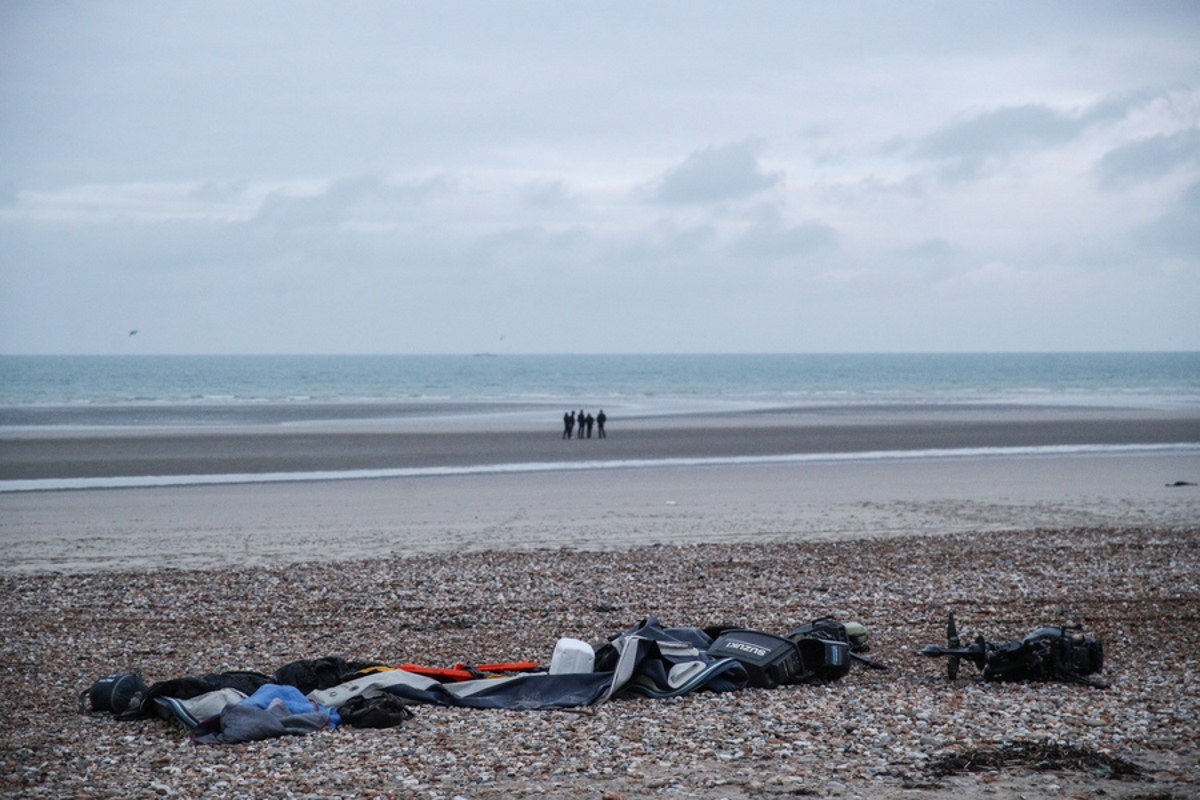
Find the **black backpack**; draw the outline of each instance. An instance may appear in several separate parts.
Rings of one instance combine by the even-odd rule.
[[[832,616],[823,616],[794,629],[787,634],[787,638],[797,641],[804,639],[816,639],[846,643],[852,652],[864,652],[870,649],[867,629],[859,623],[855,622],[842,623],[834,620]]]
[[[354,696],[337,709],[343,724],[363,728],[386,728],[399,726],[405,721],[413,718],[414,714],[408,707],[406,702],[398,696],[389,694],[382,694],[369,698],[361,696]]]
[[[119,715],[140,709],[142,699],[148,687],[139,672],[132,673],[112,673],[104,675],[93,683],[91,687],[80,694],[80,710],[84,713],[108,712]]]
[[[797,643],[803,655],[807,652],[806,663],[824,664],[828,669],[822,676],[826,679],[838,679],[848,672],[851,659],[877,670],[889,670],[887,666],[862,654],[870,649],[869,633],[866,627],[857,622],[840,622],[827,615],[796,627],[787,634],[787,638]],[[842,659],[833,644],[845,647],[847,657]],[[826,645],[824,654],[817,646],[816,641]]]

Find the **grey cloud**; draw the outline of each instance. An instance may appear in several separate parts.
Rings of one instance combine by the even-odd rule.
[[[542,180],[533,182],[526,187],[523,196],[524,202],[532,207],[545,208],[558,208],[575,206],[575,202],[566,183],[561,180]]]
[[[661,222],[644,230],[631,231],[629,236],[612,241],[612,256],[606,260],[623,268],[642,270],[648,267],[668,266],[681,262],[689,262],[708,253],[717,239],[716,230],[710,225],[681,226],[670,222]]]
[[[400,185],[386,183],[373,176],[358,176],[337,179],[321,194],[310,196],[297,196],[275,191],[265,198],[254,219],[255,223],[287,228],[319,226],[336,224],[347,217],[355,209],[372,203],[385,205],[397,203],[418,201],[447,188],[450,183],[444,178],[433,178],[418,182]]]
[[[970,251],[961,245],[940,237],[932,237],[895,250],[895,259],[888,258],[888,269],[883,270],[891,282],[880,284],[892,290],[902,285],[907,290],[920,290],[924,287],[947,280],[959,274],[970,262]],[[894,261],[897,269],[890,269]]]
[[[1195,261],[1200,253],[1200,180],[1188,187],[1169,211],[1156,222],[1135,231],[1135,239],[1145,245]]]
[[[1075,139],[1090,126],[1120,121],[1135,108],[1148,102],[1155,96],[1150,93],[1142,92],[1118,98],[1107,98],[1078,113],[1064,112],[1043,104],[1030,104],[997,108],[948,125],[918,140],[913,149],[915,157],[943,163],[942,176],[948,179],[973,179],[982,173],[990,161],[1007,157],[1020,151],[1061,146]]]
[[[747,197],[776,185],[783,179],[781,172],[765,173],[761,171],[751,144],[741,143],[706,149],[692,154],[682,164],[669,170],[659,181],[653,195],[658,202],[670,204],[701,204]]]
[[[1108,188],[1156,179],[1165,176],[1178,167],[1200,162],[1200,129],[1192,128],[1169,135],[1160,135],[1125,144],[1110,151],[1096,164],[1095,171],[1101,186]]]
[[[343,215],[363,197],[374,193],[369,182],[365,184],[358,179],[350,182],[338,181],[323,193],[315,196],[294,196],[281,191],[272,192],[265,198],[254,219],[255,223],[272,225],[284,228],[305,227],[332,224],[340,221]]]
[[[1079,115],[1080,121],[1086,125],[1101,124],[1111,122],[1119,122],[1136,110],[1164,96],[1161,92],[1144,89],[1143,90],[1114,95],[1101,99],[1086,109]]]
[[[468,242],[464,252],[467,257],[464,262],[470,265],[493,265],[499,263],[519,263],[547,252],[560,251],[578,241],[579,232],[556,233],[534,226],[506,228],[482,234]]]
[[[1022,106],[997,109],[947,127],[925,139],[918,151],[923,155],[944,158],[972,157],[980,153],[1004,153],[1033,144],[1058,144],[1074,138],[1082,128],[1081,122],[1043,105],[1027,104]]]
[[[160,275],[227,264],[264,264],[289,253],[290,242],[259,228],[241,224],[208,220],[164,222],[147,224],[128,220],[84,221],[59,221],[55,220],[16,226],[0,226],[0,250],[12,253],[37,253],[40,260],[56,269],[85,271],[91,269],[100,274],[134,275],[139,280],[148,275]]]
[[[786,225],[776,213],[757,222],[745,231],[733,248],[739,253],[762,258],[777,259],[800,257],[819,249],[833,246],[836,242],[836,231],[828,225],[815,221],[810,221],[795,225]]]
[[[236,199],[242,196],[248,184],[246,180],[225,181],[227,182],[208,180],[197,187],[188,195],[192,199],[204,202],[221,202]]]
[[[1015,151],[1033,146],[1059,145],[1073,139],[1082,129],[1081,123],[1046,106],[1029,104],[1023,106],[998,109],[945,127],[919,141],[914,153],[920,158],[944,163],[943,176],[950,179],[970,179],[979,175],[990,158],[1006,156]]]
[[[938,261],[950,259],[963,253],[963,249],[940,237],[927,239],[921,241],[900,251],[900,255],[921,260],[927,260]]]

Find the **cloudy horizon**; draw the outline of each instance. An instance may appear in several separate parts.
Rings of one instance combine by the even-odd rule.
[[[163,4],[121,2],[100,4],[5,4],[0,19],[0,353],[568,353],[1200,350],[1200,5],[1192,3],[818,4],[794,3],[296,3]]]

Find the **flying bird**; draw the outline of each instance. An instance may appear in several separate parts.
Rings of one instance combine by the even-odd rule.
[[[136,329],[129,331],[129,336],[133,336],[137,334],[140,332]]]

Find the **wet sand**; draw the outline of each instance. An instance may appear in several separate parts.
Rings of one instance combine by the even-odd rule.
[[[867,536],[1029,529],[1040,527],[1187,525],[1200,521],[1200,488],[1167,484],[1200,481],[1200,453],[1148,453],[1021,455],[588,469],[587,463],[665,458],[1091,444],[1156,444],[1200,441],[1200,420],[1181,412],[1032,409],[888,410],[845,415],[812,412],[617,420],[606,440],[562,441],[554,428],[513,425],[470,431],[374,422],[370,431],[325,424],[302,429],[257,427],[208,431],[178,430],[25,431],[0,440],[7,476],[137,475],[172,469],[187,474],[282,470],[546,462],[582,469],[496,474],[0,494],[0,572],[27,572],[280,564],[464,550],[559,548],[602,550],[658,543],[798,541]]]
[[[330,471],[468,466],[472,465],[733,457],[961,448],[1200,443],[1200,413],[1181,411],[1037,408],[917,408],[785,409],[754,413],[685,415],[611,420],[607,439],[562,441],[558,422],[532,423],[527,415],[470,417],[364,418],[338,423],[327,420],[267,424],[161,427],[9,428],[0,433],[0,480],[88,477]]]

